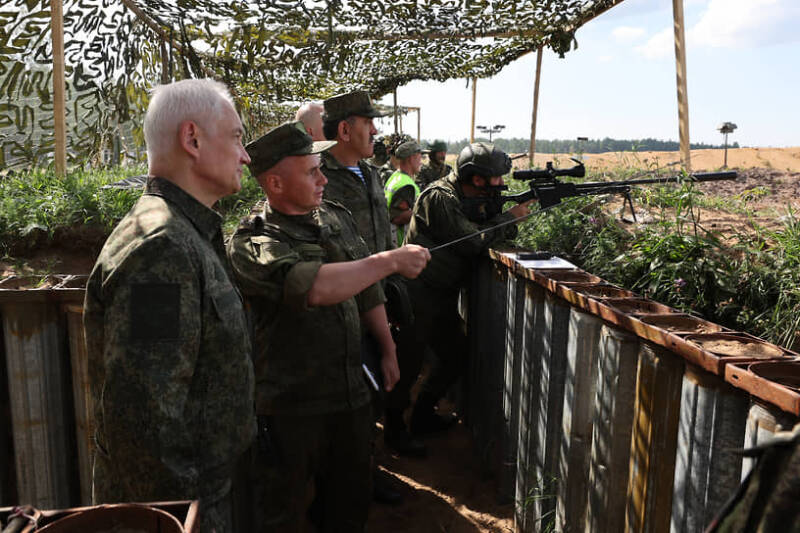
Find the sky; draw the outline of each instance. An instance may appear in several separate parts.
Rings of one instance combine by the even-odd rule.
[[[594,138],[679,140],[673,25],[672,0],[626,0],[576,31],[578,49],[568,52],[563,60],[547,48],[543,53],[537,125],[538,139],[573,139],[579,136]],[[687,43],[688,93],[691,142],[722,144],[722,135],[716,130],[722,122],[734,122],[738,127],[728,139],[743,146],[772,147],[800,146],[800,0],[683,0]],[[477,81],[476,125],[506,125],[499,137],[530,137],[536,58],[535,51],[506,66],[497,76]],[[453,141],[470,137],[471,89],[466,80],[460,79],[442,83],[417,81],[398,88],[398,104],[421,107],[421,138]],[[413,112],[403,119],[403,131],[416,136],[418,122]],[[391,118],[377,124],[383,134],[394,130]],[[380,102],[391,105],[391,93]]]

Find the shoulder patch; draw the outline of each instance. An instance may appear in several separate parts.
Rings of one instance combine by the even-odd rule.
[[[130,337],[132,341],[157,341],[176,340],[180,338],[180,284],[154,283],[152,284],[135,284],[131,287],[130,310]]]

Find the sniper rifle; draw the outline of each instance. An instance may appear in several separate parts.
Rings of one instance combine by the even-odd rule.
[[[518,194],[501,196],[504,202],[512,201],[518,203],[522,203],[532,199],[537,199],[542,209],[558,204],[565,198],[583,196],[607,194],[620,194],[624,196],[626,202],[630,207],[635,222],[636,218],[630,193],[632,186],[672,183],[718,181],[736,179],[737,175],[735,171],[695,173],[684,176],[661,177],[618,181],[581,183],[563,182],[558,179],[559,176],[584,177],[586,173],[584,165],[580,160],[572,158],[577,164],[571,168],[563,169],[557,169],[553,167],[552,162],[547,162],[545,169],[529,170],[519,170],[512,173],[513,179],[529,182],[529,190]]]

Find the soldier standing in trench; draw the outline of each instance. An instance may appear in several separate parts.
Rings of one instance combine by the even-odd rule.
[[[256,426],[253,405],[254,383],[250,339],[240,294],[234,287],[222,240],[221,217],[210,208],[218,199],[239,191],[243,165],[251,162],[241,142],[243,129],[225,85],[210,80],[185,80],[154,88],[143,126],[148,151],[149,175],[144,194],[107,239],[88,281],[84,309],[84,324],[88,352],[90,385],[95,409],[96,445],[93,473],[93,499],[95,503],[162,501],[196,499],[200,501],[199,531],[222,533],[233,532],[229,492],[235,463],[254,438]]]
[[[414,207],[405,242],[432,248],[504,222],[509,224],[433,252],[431,261],[417,279],[407,283],[415,318],[412,337],[416,344],[403,342],[399,355],[400,359],[418,357],[416,361],[407,360],[393,396],[403,396],[406,406],[409,402],[409,392],[417,377],[426,344],[435,353],[435,362],[430,374],[422,383],[411,417],[411,434],[420,436],[447,429],[455,420],[436,412],[437,403],[466,368],[468,351],[467,340],[462,331],[457,309],[458,292],[465,284],[474,259],[494,245],[516,235],[517,227],[509,222],[529,213],[530,200],[504,211],[499,187],[503,186],[503,177],[512,167],[507,154],[490,144],[476,143],[464,148],[457,159],[457,172],[434,182],[421,192]],[[405,368],[417,368],[416,372],[406,372]]]
[[[388,391],[399,378],[394,344],[388,326],[379,280],[395,272],[413,279],[430,259],[429,251],[416,245],[370,254],[351,215],[341,204],[322,200],[327,179],[320,171],[320,154],[337,142],[312,142],[300,123],[283,124],[246,147],[252,159],[250,169],[268,198],[263,212],[245,220],[230,241],[229,252],[236,276],[253,312],[256,340],[256,401],[259,418],[259,434],[251,470],[255,497],[256,531],[305,532],[310,520],[324,532],[363,532],[370,499],[370,452],[372,417],[369,393],[362,370],[361,345],[362,325],[373,335],[381,349],[380,373]]]

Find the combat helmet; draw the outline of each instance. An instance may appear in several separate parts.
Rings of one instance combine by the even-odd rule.
[[[493,144],[480,142],[467,145],[461,151],[456,161],[458,181],[466,182],[471,180],[473,176],[477,175],[487,178],[497,176],[502,176],[509,172],[512,166],[511,161],[508,155],[494,146]]]

